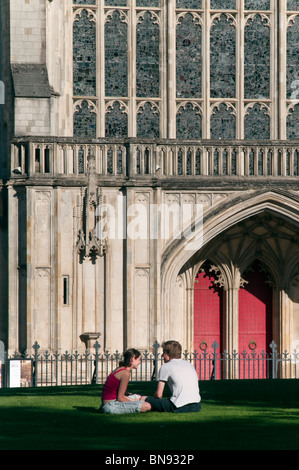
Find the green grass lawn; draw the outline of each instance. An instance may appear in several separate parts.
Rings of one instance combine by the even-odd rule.
[[[202,409],[201,413],[179,414],[153,413],[115,416],[99,414],[101,385],[43,388],[0,389],[0,450],[93,450],[97,449],[112,450],[249,450],[299,450],[299,380],[244,380],[242,381],[209,381],[200,383],[202,399]],[[156,384],[152,383],[129,383],[129,390],[145,394],[154,394]]]

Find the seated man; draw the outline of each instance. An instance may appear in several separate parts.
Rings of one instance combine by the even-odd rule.
[[[199,389],[197,373],[191,363],[181,358],[182,347],[177,341],[167,341],[162,344],[164,364],[160,367],[158,385],[154,397],[148,397],[144,400],[151,405],[151,411],[170,412],[180,413],[181,412],[195,412],[200,411],[201,407],[200,403],[201,399]],[[162,398],[165,384],[167,382],[171,392],[170,399]]]

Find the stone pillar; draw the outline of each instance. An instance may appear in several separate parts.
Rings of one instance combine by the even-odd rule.
[[[232,354],[234,350],[238,351],[238,317],[239,299],[238,301],[239,288],[234,287],[230,287],[224,291],[225,297],[226,315],[224,327],[224,340],[225,348],[229,354]]]
[[[18,200],[16,196],[16,192],[13,187],[9,186],[8,189],[8,261],[8,353],[12,353],[19,350],[19,345],[18,341],[19,335],[18,308],[18,282],[17,278],[18,256]]]

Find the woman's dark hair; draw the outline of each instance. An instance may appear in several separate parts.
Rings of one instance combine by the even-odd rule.
[[[131,359],[133,358],[137,359],[141,354],[139,351],[133,348],[127,350],[123,353],[123,357],[122,359],[119,363],[119,366],[124,367],[130,367],[131,365]]]

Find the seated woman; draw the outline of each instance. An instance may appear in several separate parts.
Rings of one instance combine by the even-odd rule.
[[[129,382],[131,372],[133,369],[137,369],[141,361],[141,353],[134,349],[128,349],[123,356],[123,361],[119,362],[119,367],[114,370],[108,377],[103,387],[102,394],[102,404],[100,411],[104,413],[114,414],[137,413],[150,411],[151,405],[143,400],[147,397],[143,397],[139,395],[132,395],[126,396],[127,387]]]

